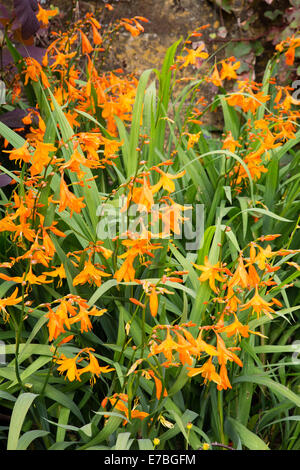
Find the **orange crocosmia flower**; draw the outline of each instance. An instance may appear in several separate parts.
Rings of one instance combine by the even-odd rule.
[[[123,412],[127,418],[123,421],[123,425],[126,425],[129,419],[133,419],[137,418],[142,420],[149,416],[149,414],[145,412],[137,410],[135,407],[131,410],[130,416],[129,417],[128,402],[128,395],[115,393],[112,397],[108,398],[105,398],[102,402],[101,404],[105,409],[108,399],[113,409]]]
[[[132,36],[135,37],[139,35],[140,33],[144,31],[144,29],[137,20],[133,19],[135,18],[130,19],[126,18],[122,18],[122,20],[120,23],[120,25],[124,27],[127,31],[129,31]]]
[[[180,214],[186,210],[190,210],[192,206],[185,206],[175,203],[170,197],[166,196],[164,199],[166,206],[161,208],[159,216],[163,223],[163,235],[169,235],[171,230],[174,234],[179,235],[181,231],[181,222],[185,221],[190,219],[188,217],[184,217]]]
[[[286,62],[287,65],[292,65],[294,64],[295,54],[295,47],[289,47],[287,51],[285,52]]]
[[[32,272],[32,266],[30,266],[28,273],[24,273],[23,276],[9,276],[5,274],[1,273],[0,274],[0,278],[5,280],[12,281],[14,282],[23,284],[28,282],[30,285],[35,284],[39,285],[52,282],[52,280],[46,280],[46,276],[45,275],[41,275],[37,276]]]
[[[192,134],[187,132],[182,134],[188,136],[187,149],[188,151],[191,148],[193,148],[195,144],[196,143],[198,142],[201,134],[201,131],[197,132],[199,133]]]
[[[178,56],[177,59],[178,60],[183,63],[180,68],[185,67],[186,67],[191,64],[192,65],[196,65],[197,59],[205,59],[208,57],[208,53],[204,52],[203,51],[203,50],[205,46],[204,44],[201,44],[196,50],[192,49],[184,48],[184,49],[187,53],[184,57],[182,56]]]
[[[201,374],[204,379],[204,385],[205,383],[206,385],[207,381],[212,381],[220,385],[222,382],[220,375],[216,372],[216,368],[212,362],[212,357],[210,357],[204,364],[202,367],[188,367],[189,371],[187,375],[190,377],[194,377],[197,375]]]
[[[260,280],[260,278],[253,264],[250,264],[248,268],[248,279],[250,287],[255,287],[259,284]]]
[[[32,177],[41,173],[46,166],[50,163],[51,159],[49,156],[49,152],[54,152],[58,149],[56,147],[49,143],[40,142],[37,142],[37,143],[35,151],[32,157],[32,165],[30,169],[30,172]]]
[[[249,333],[255,334],[264,337],[266,337],[260,333],[256,332],[255,332],[249,329],[249,325],[244,325],[240,322],[235,314],[234,315],[234,316],[235,321],[228,325],[218,329],[219,334],[220,333],[226,333],[227,337],[237,336],[240,338],[241,336],[246,338],[249,337]]]
[[[48,272],[44,272],[43,274],[47,275],[45,276],[55,277],[59,277],[59,280],[58,287],[61,287],[62,285],[62,280],[66,278],[66,275],[65,270],[63,264],[60,265],[60,266],[54,269],[54,271]]]
[[[213,73],[212,73],[211,77],[207,78],[207,80],[212,82],[215,86],[220,87],[224,86],[223,85],[223,81],[222,81],[216,64],[215,64]]]
[[[19,161],[19,165],[21,166],[22,162],[27,163],[29,163],[31,159],[31,154],[28,149],[28,144],[25,140],[25,143],[20,148],[11,150],[10,151],[4,150],[2,151],[10,154],[9,157],[10,160],[15,160],[16,162]]]
[[[134,281],[135,277],[135,270],[133,266],[133,262],[137,256],[141,257],[146,254],[153,257],[151,250],[159,249],[161,246],[157,244],[150,244],[150,236],[149,232],[141,234],[140,239],[128,239],[123,241],[122,244],[127,248],[127,252],[126,252],[118,257],[122,259],[125,258],[125,260],[119,270],[115,272],[114,277],[120,283],[122,279],[126,282]]]
[[[228,376],[227,370],[225,364],[222,363],[220,367],[219,374],[221,379],[221,383],[217,385],[217,388],[219,391],[224,389],[225,390],[229,388],[231,389],[232,387],[230,382]]]
[[[87,162],[86,158],[76,149],[75,149],[69,160],[65,163],[60,166],[61,171],[62,170],[68,169],[71,171],[76,173],[78,177],[79,180],[82,180],[85,174],[85,172],[81,169],[81,165],[85,166]]]
[[[116,155],[119,149],[123,144],[123,141],[119,141],[111,139],[106,138],[102,136],[101,138],[101,142],[104,146],[104,157],[108,158],[108,159]]]
[[[151,292],[149,296],[149,304],[151,315],[154,317],[156,317],[158,309],[158,295],[156,290],[155,287],[151,287]]]
[[[11,216],[7,216],[0,220],[0,232],[7,231],[13,232],[16,230],[16,226],[14,222],[13,221]]]
[[[80,127],[80,122],[76,121],[77,116],[78,118],[78,113],[77,113],[73,111],[69,110],[66,112],[64,112],[64,114],[67,119],[69,123],[73,130],[74,126],[78,127],[79,125]]]
[[[204,265],[200,265],[194,264],[197,270],[198,269],[202,271],[202,273],[198,279],[202,282],[209,281],[209,284],[212,290],[217,294],[218,290],[215,284],[215,281],[224,282],[227,280],[219,274],[223,272],[224,272],[224,268],[223,268],[221,263],[219,262],[213,265],[209,262],[208,256],[205,256]]]
[[[38,20],[39,21],[43,23],[43,25],[48,25],[49,23],[49,18],[56,16],[58,13],[58,9],[48,10],[44,9],[38,4],[39,11],[38,12],[36,15],[36,16]]]
[[[241,144],[233,138],[231,131],[229,131],[225,139],[224,138],[222,149],[226,149],[233,153],[235,153],[236,147],[241,147]]]
[[[151,187],[151,190],[153,194],[159,191],[161,187],[170,193],[174,192],[175,190],[175,184],[172,180],[180,178],[186,173],[185,170],[182,171],[176,175],[171,175],[173,174],[163,172],[159,167],[154,167],[155,170],[161,175],[160,179],[158,183]]]
[[[131,201],[138,205],[138,212],[149,212],[154,204],[153,193],[149,182],[144,176],[143,181],[143,186],[139,188],[134,187],[130,187],[129,192],[125,206],[121,210],[123,213],[127,209]]]
[[[29,250],[24,253],[24,254],[16,258],[16,262],[22,259],[29,259],[36,264],[41,264],[46,267],[50,266],[49,265],[49,261],[51,261],[52,257],[48,256],[45,251],[45,247],[43,245],[39,245],[38,241],[38,237],[36,237],[35,241],[34,241]]]
[[[92,263],[90,257],[89,260],[85,262],[85,264],[83,270],[74,278],[73,283],[74,287],[75,285],[88,283],[90,284],[95,283],[98,288],[101,285],[102,281],[102,277],[108,277],[112,275],[108,273],[107,273],[100,269],[97,269],[93,263]]]
[[[255,259],[255,261],[257,264],[259,268],[259,269],[264,270],[266,265],[266,260],[276,255],[276,252],[272,252],[271,246],[269,244],[266,249],[261,248],[259,245],[256,245],[259,250],[259,251]]]
[[[101,373],[107,373],[111,371],[116,370],[115,369],[108,366],[104,366],[100,367],[99,363],[95,356],[90,352],[95,350],[92,348],[87,348],[83,351],[88,353],[89,357],[89,364],[85,367],[84,367],[79,370],[79,374],[81,375],[85,373],[89,373],[92,374],[92,375],[90,382],[92,386],[96,381],[95,376],[99,377]]]
[[[133,261],[134,263],[135,256],[132,255],[127,257],[119,269],[115,272],[114,277],[117,281],[118,282],[122,282],[120,281],[124,280],[124,282],[133,282],[135,279],[135,270],[133,266]]]
[[[102,43],[102,38],[98,30],[94,24],[92,24],[93,37],[93,41],[95,45],[101,45]]]
[[[241,310],[247,310],[248,308],[252,308],[255,313],[257,314],[257,318],[259,318],[260,314],[263,313],[267,315],[268,317],[272,319],[273,317],[270,312],[276,313],[275,312],[271,307],[272,303],[266,301],[259,295],[258,291],[258,287],[256,285],[255,291],[255,295],[253,296],[251,300],[241,306]]]
[[[82,132],[77,134],[78,138],[79,144],[82,145],[83,150],[87,152],[87,158],[96,161],[100,160],[99,159],[98,154],[97,152],[102,141],[102,137],[100,134],[91,132]]]
[[[178,347],[179,345],[178,352],[179,360],[183,366],[184,365],[187,364],[191,366],[193,362],[192,354],[196,353],[195,352],[195,345],[196,343],[194,339],[192,344],[188,341],[180,334],[179,335],[178,331],[174,330],[178,340]]]
[[[229,63],[224,62],[226,61],[221,61],[222,67],[220,75],[221,80],[228,79],[236,79],[237,77],[236,71],[240,66],[240,62],[236,62],[236,63],[232,65]]]
[[[74,324],[75,323],[80,322],[80,328],[81,333],[83,332],[87,332],[92,329],[92,324],[89,318],[89,316],[101,316],[108,310],[104,309],[99,310],[95,307],[89,311],[85,308],[81,306],[79,308],[79,313],[70,319],[70,324]]]
[[[167,328],[167,330],[166,339],[159,344],[153,344],[150,349],[150,356],[156,355],[160,353],[163,353],[167,360],[167,361],[172,362],[173,350],[177,351],[180,347],[179,344],[174,341],[170,333],[170,328]]]
[[[145,375],[147,379],[147,375],[149,375],[154,380],[156,389],[156,396],[157,400],[160,400],[162,393],[163,387],[161,379],[158,378],[153,371],[154,370],[149,370],[144,372],[146,373],[141,375]],[[163,393],[163,397],[169,396],[168,395],[166,388],[165,387]]]
[[[68,358],[63,354],[61,354],[59,358],[56,359],[56,363],[61,365],[56,369],[62,374],[66,371],[66,377],[70,381],[74,381],[75,379],[79,381],[81,381],[80,376],[80,371],[77,367],[78,363],[82,361],[84,359],[82,358],[78,359],[79,356],[81,352],[80,352],[73,358]]]
[[[91,45],[89,40],[84,32],[80,30],[80,32],[82,43],[82,53],[85,54],[90,54],[93,50],[93,49],[92,45]]]
[[[62,302],[55,311],[48,306],[48,313],[45,315],[48,320],[48,324],[47,324],[49,335],[49,342],[50,342],[57,338],[60,334],[65,333],[65,326],[70,330],[70,326],[67,307],[65,302]]]
[[[233,361],[236,362],[240,367],[244,367],[242,362],[238,357],[237,355],[232,352],[232,349],[240,349],[238,348],[226,348],[224,341],[219,334],[215,331],[215,333],[217,337],[217,341],[218,361],[220,365],[224,364],[225,366],[228,360],[231,362]]]
[[[73,214],[73,212],[80,213],[82,208],[83,208],[87,205],[86,204],[82,202],[84,198],[84,197],[77,198],[73,193],[69,191],[67,184],[65,182],[62,173],[61,177],[60,190],[60,196],[59,207],[58,211],[61,212],[67,208],[67,207],[70,208],[71,212],[71,218]]]
[[[211,356],[217,356],[218,354],[216,347],[205,342],[202,338],[202,331],[204,330],[200,330],[200,332],[196,340],[196,346],[195,355],[198,357],[201,352],[205,352],[207,354]],[[190,333],[186,331],[184,331],[185,336],[189,339]],[[189,333],[189,336],[187,336],[187,333]]]
[[[234,272],[232,277],[228,283],[228,288],[232,288],[235,286],[239,286],[243,288],[247,288],[249,284],[249,280],[247,271],[245,267],[242,255],[240,255],[238,261],[238,265],[236,271]]]
[[[56,69],[58,65],[59,65],[63,67],[68,67],[70,59],[71,59],[76,56],[76,52],[70,53],[57,52],[57,53],[55,56],[55,61],[51,64],[50,68],[52,69]],[[61,89],[58,90],[61,91]]]
[[[25,83],[24,81],[25,87],[28,83],[29,79],[30,79],[37,82],[41,77],[42,84],[47,88],[50,86],[48,79],[45,73],[42,69],[42,66],[36,60],[31,57],[27,57],[25,58],[24,58],[26,66],[26,70],[21,73],[25,74]]]
[[[69,160],[61,165],[60,164],[60,169],[61,171],[65,171],[67,169],[71,171],[72,172],[76,173],[79,180],[82,180],[85,174],[85,172],[81,169],[81,165],[85,165],[86,161],[87,161],[85,157],[78,152],[77,149],[75,149]]]
[[[0,299],[0,310],[2,313],[4,321],[6,321],[9,319],[9,315],[5,308],[8,306],[12,306],[22,302],[22,295],[21,297],[17,297],[18,292],[18,288],[16,288],[12,294],[8,297]]]

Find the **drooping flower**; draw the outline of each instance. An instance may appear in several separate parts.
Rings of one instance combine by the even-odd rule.
[[[4,321],[6,321],[9,319],[9,315],[5,308],[8,306],[12,306],[22,302],[23,298],[21,297],[23,296],[17,297],[18,293],[18,288],[16,288],[12,294],[8,297],[0,299],[0,312],[2,313]]]
[[[247,310],[248,308],[252,308],[255,313],[257,314],[257,318],[259,318],[260,314],[263,313],[267,315],[268,317],[272,319],[273,317],[270,312],[275,313],[274,309],[271,308],[272,303],[266,301],[259,295],[258,291],[258,287],[256,285],[254,296],[246,303],[240,306],[241,310]]]
[[[219,261],[215,265],[211,264],[207,256],[206,256],[204,261],[204,265],[200,265],[194,264],[197,270],[198,269],[202,271],[202,273],[199,278],[200,282],[204,282],[208,280],[210,286],[212,290],[217,294],[218,290],[215,284],[216,281],[222,282],[226,282],[226,278],[221,276],[222,272],[224,272],[224,269]]]

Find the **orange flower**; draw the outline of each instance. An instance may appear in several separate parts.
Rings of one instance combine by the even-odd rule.
[[[70,208],[71,212],[71,218],[73,214],[73,212],[80,213],[82,208],[83,208],[87,205],[86,204],[82,202],[84,198],[84,197],[77,198],[74,194],[70,192],[67,185],[64,180],[63,174],[61,175],[60,192],[60,196],[59,207],[58,211],[61,212],[67,208],[67,207]]]
[[[42,83],[47,89],[50,85],[46,75],[43,71],[41,65],[36,60],[31,57],[27,57],[25,58],[24,58],[26,65],[26,70],[22,72],[25,76],[25,83],[24,81],[25,87],[28,83],[29,79],[30,79],[37,82],[40,77],[42,81]]]
[[[61,354],[59,358],[56,358],[56,363],[61,365],[56,369],[62,374],[66,371],[66,377],[70,381],[74,381],[75,379],[79,381],[81,381],[80,376],[80,372],[77,368],[77,364],[81,362],[83,358],[78,359],[78,356],[79,358],[81,352],[80,352],[73,358],[68,358],[63,354]]]
[[[228,338],[234,336],[241,338],[239,337],[249,337],[249,333],[255,334],[261,336],[265,337],[260,333],[255,332],[249,329],[249,325],[244,325],[240,322],[235,314],[234,313],[234,318],[235,318],[234,322],[229,325],[223,327],[218,329],[219,334],[225,332]]]
[[[162,382],[154,373],[153,370],[148,370],[143,374],[141,375],[145,375],[147,379],[148,378],[147,375],[149,375],[154,380],[156,389],[156,396],[157,400],[160,400],[162,392],[163,387]],[[163,396],[164,397],[168,396],[167,390],[164,387]]]
[[[222,267],[221,263],[219,262],[213,265],[210,263],[207,256],[205,256],[204,265],[200,265],[194,264],[195,267],[203,272],[198,279],[202,282],[209,281],[209,284],[212,290],[217,294],[218,290],[215,284],[215,281],[225,282],[227,278],[221,277],[220,273],[225,270]]]
[[[0,278],[4,279],[5,280],[11,281],[22,284],[26,282],[28,282],[30,285],[35,284],[39,285],[42,284],[46,283],[50,283],[53,281],[51,280],[46,280],[46,276],[45,275],[41,275],[37,276],[32,272],[32,267],[31,264],[28,273],[24,273],[23,276],[14,276],[16,277],[5,275],[7,274],[0,273]]]
[[[90,54],[93,50],[93,48],[85,33],[82,33],[84,32],[80,30],[80,32],[82,43],[82,53],[85,54]]]
[[[257,313],[257,318],[259,318],[260,314],[263,313],[267,315],[268,317],[272,319],[273,317],[270,312],[276,312],[270,307],[273,303],[269,303],[262,298],[259,294],[258,291],[258,287],[256,286],[255,290],[255,294],[251,300],[241,306],[241,310],[247,310],[248,308],[252,308],[255,313]]]
[[[107,373],[116,369],[112,368],[108,367],[110,366],[104,366],[100,367],[99,363],[95,356],[90,352],[95,350],[92,348],[86,348],[81,352],[85,351],[84,352],[88,353],[89,357],[89,364],[81,369],[80,368],[79,374],[80,376],[85,373],[89,372],[92,376],[90,380],[91,385],[92,385],[96,382],[95,376],[99,377],[101,373]]]
[[[273,253],[270,245],[268,245],[266,249],[261,248],[259,245],[256,245],[259,250],[259,252],[255,259],[255,261],[257,264],[259,268],[259,269],[264,270],[266,265],[266,260],[276,255],[276,251],[275,253]]]
[[[152,189],[148,180],[144,176],[143,181],[143,186],[139,188],[134,188],[130,187],[128,196],[127,201],[127,205],[121,210],[123,211],[128,207],[131,201],[138,205],[138,211],[143,212],[149,212],[154,204],[153,194]]]
[[[170,328],[167,328],[167,332],[166,339],[159,344],[153,344],[150,349],[150,356],[155,355],[162,353],[163,353],[167,360],[167,361],[172,362],[172,352],[174,349],[176,352],[179,348],[179,344],[174,341],[170,333]]]
[[[18,288],[16,288],[10,297],[0,299],[0,311],[2,312],[4,321],[6,321],[9,319],[9,315],[7,311],[6,312],[6,307],[9,306],[15,305],[21,302],[22,302],[22,295],[21,297],[17,297],[18,292]]]
[[[173,174],[163,172],[159,167],[154,167],[155,170],[161,174],[161,177],[158,183],[151,187],[151,190],[153,194],[159,191],[161,187],[170,193],[175,191],[175,185],[173,181],[172,180],[180,178],[185,175],[185,170],[182,171],[176,175],[171,175]]]
[[[48,10],[43,9],[40,5],[39,3],[38,6],[39,10],[38,13],[36,15],[37,19],[45,25],[48,25],[49,23],[49,18],[50,18],[57,15],[58,13],[58,9]]]
[[[64,266],[62,263],[60,266],[54,269],[54,271],[48,272],[44,272],[43,274],[47,275],[45,276],[55,277],[59,277],[60,281],[59,279],[58,287],[60,287],[62,284],[62,280],[66,278],[66,274],[65,271]]]
[[[216,372],[216,368],[212,362],[212,357],[210,357],[204,364],[203,366],[199,368],[195,367],[196,368],[188,367],[189,371],[187,375],[190,377],[193,377],[199,374],[201,374],[204,379],[204,385],[205,383],[206,385],[207,381],[212,381],[220,385],[222,381],[220,375]]]
[[[204,50],[205,45],[203,42],[196,50],[192,49],[184,48],[184,50],[187,54],[183,57],[184,56],[178,56],[177,59],[178,61],[183,62],[183,63],[180,68],[186,67],[189,65],[196,65],[197,61],[197,59],[205,59],[208,57],[208,53],[202,51]]]
[[[169,236],[171,231],[178,236],[181,232],[181,223],[190,219],[181,215],[182,212],[191,209],[191,206],[187,206],[176,203],[169,197],[165,196],[163,199],[163,201],[166,205],[162,207],[159,216],[161,219],[163,224],[163,228],[162,232],[163,236]]]
[[[227,135],[227,136],[223,142],[222,150],[223,149],[227,149],[234,154],[236,147],[241,147],[241,146],[238,141],[234,140],[234,139],[230,130]]]
[[[32,157],[32,165],[30,169],[31,176],[34,176],[40,174],[46,166],[50,163],[51,159],[49,156],[50,151],[51,152],[55,152],[57,149],[53,144],[41,142],[39,141],[37,144],[35,151]]]
[[[89,257],[89,260],[85,262],[85,264],[83,270],[74,278],[73,283],[74,287],[75,285],[88,283],[90,284],[95,283],[98,288],[101,285],[102,281],[102,277],[108,277],[112,275],[101,270],[96,268],[91,261],[91,257]]]
[[[220,87],[224,86],[223,85],[223,81],[222,81],[216,64],[215,64],[213,72],[210,78],[207,79],[207,80],[212,82],[215,86]]]
[[[154,317],[157,315],[158,307],[158,296],[155,287],[151,287],[151,292],[149,296],[149,303],[151,315]]]
[[[20,161],[19,165],[20,164],[21,166],[21,162],[29,163],[31,159],[31,154],[28,149],[28,143],[26,140],[25,143],[20,148],[11,150],[10,151],[4,150],[2,151],[10,154],[9,157],[10,160],[14,160],[17,162],[19,159]]]
[[[65,326],[70,330],[70,326],[67,307],[66,302],[62,302],[55,311],[47,305],[48,311],[45,318],[48,318],[48,324],[47,324],[49,336],[49,342],[50,342],[57,338],[60,334],[65,333]]]
[[[233,65],[224,61],[221,62],[222,66],[222,67],[220,76],[221,80],[228,79],[236,79],[237,77],[237,75],[235,71],[240,67],[240,62],[237,62]]]
[[[113,408],[114,409],[120,411],[125,414],[126,418],[123,422],[123,425],[126,425],[131,416],[132,420],[133,419],[137,418],[142,420],[149,416],[149,414],[145,412],[137,410],[135,407],[131,410],[131,413],[129,413],[128,406],[128,395],[115,393],[112,397],[104,399],[101,404],[104,409],[106,406],[108,400]]]
[[[86,332],[87,332],[92,329],[92,325],[89,316],[96,316],[98,317],[103,315],[107,310],[105,309],[98,310],[95,306],[89,311],[85,308],[81,306],[79,308],[79,312],[76,316],[72,317],[69,321],[70,325],[74,324],[75,323],[80,322],[80,329],[81,333]]]

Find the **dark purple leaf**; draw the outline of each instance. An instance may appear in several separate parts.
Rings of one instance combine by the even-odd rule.
[[[24,123],[22,122],[22,118],[24,118],[28,113],[28,111],[19,108],[15,108],[14,110],[6,112],[1,115],[0,116],[0,121],[10,128],[14,129],[22,127],[24,127]]]
[[[0,18],[10,20],[11,18],[11,14],[4,5],[0,4]]]
[[[34,13],[38,11],[38,4],[37,0],[14,0],[14,10],[16,18],[21,27],[21,33],[24,40],[28,39],[35,34],[38,30],[40,26],[38,19],[37,21],[36,13]]]
[[[1,173],[0,176],[0,187],[4,187],[8,185],[12,180],[12,178],[7,175],[3,173]]]
[[[40,63],[42,63],[42,60],[46,52],[46,50],[47,49],[31,45],[33,46],[18,45],[16,48],[20,54],[24,57],[31,57],[38,61]],[[3,49],[2,59],[3,67],[5,67],[13,63],[13,59],[10,53],[6,47],[5,49]]]

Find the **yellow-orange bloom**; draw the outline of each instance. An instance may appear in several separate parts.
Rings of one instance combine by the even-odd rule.
[[[58,13],[58,9],[48,10],[44,9],[38,4],[39,11],[38,12],[36,15],[36,16],[38,20],[39,21],[43,23],[43,25],[48,25],[49,23],[49,18],[56,16]]]
[[[199,367],[191,368],[193,367],[188,367],[189,372],[188,373],[188,377],[193,377],[199,374],[201,374],[204,379],[204,382],[206,385],[207,381],[212,381],[220,385],[222,381],[220,375],[216,372],[216,368],[212,362],[212,357],[210,357],[204,364],[202,367],[198,368]]]
[[[9,317],[9,315],[5,308],[8,306],[12,306],[22,302],[22,295],[21,297],[17,297],[18,292],[18,288],[16,288],[12,294],[8,297],[0,299],[0,311],[2,312],[4,321],[7,321]]]
[[[90,258],[87,262],[86,260],[83,270],[74,278],[73,283],[74,287],[75,285],[88,283],[90,284],[95,283],[98,288],[101,285],[102,281],[102,277],[108,277],[112,275],[108,273],[107,273],[100,269],[97,269],[91,261],[91,259]]]
[[[241,310],[247,310],[248,308],[252,308],[255,313],[257,313],[257,317],[259,318],[260,314],[263,313],[267,315],[268,317],[272,319],[273,317],[270,312],[276,312],[270,307],[272,303],[266,301],[259,295],[258,291],[258,287],[256,285],[255,291],[255,295],[253,296],[251,300],[241,306]]]
[[[194,264],[194,266],[198,269],[202,271],[202,273],[199,278],[200,282],[204,282],[208,280],[210,286],[212,290],[217,294],[218,290],[215,284],[215,281],[224,282],[226,281],[226,278],[220,275],[224,270],[220,262],[217,263],[213,265],[210,263],[208,257],[206,256],[204,261],[204,265],[200,265]]]
[[[62,173],[61,177],[60,190],[60,196],[59,207],[58,211],[61,212],[67,208],[67,207],[70,208],[71,212],[71,218],[73,214],[73,212],[80,213],[82,208],[83,208],[87,205],[86,204],[82,202],[84,198],[84,197],[77,198],[73,193],[69,191],[67,184],[65,182]]]

